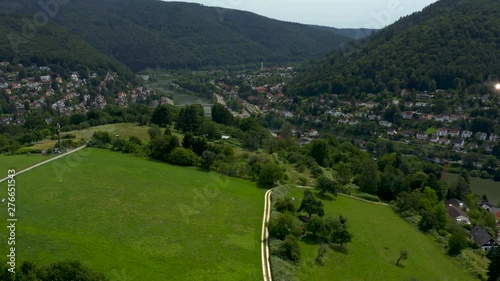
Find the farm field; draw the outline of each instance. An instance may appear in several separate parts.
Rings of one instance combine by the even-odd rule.
[[[13,169],[17,171],[27,168],[33,165],[49,159],[53,156],[51,155],[44,156],[39,154],[32,154],[28,156],[26,155],[0,155],[0,171],[5,174],[0,174],[0,178],[3,178],[7,176],[7,169]]]
[[[18,218],[16,244],[18,261],[34,260],[41,264],[46,264],[67,259],[79,259],[87,266],[106,275],[111,280],[260,280],[262,276],[260,249],[261,224],[265,190],[257,188],[255,183],[201,171],[196,168],[182,168],[148,160],[121,153],[89,148],[69,162],[65,157],[16,177],[17,192],[16,205]],[[0,219],[6,220],[6,211],[2,205]],[[6,240],[7,231],[0,231],[0,240]],[[56,176],[55,167],[64,173]],[[0,188],[5,188],[5,183],[1,183]]]
[[[485,193],[488,197],[489,201],[494,204],[500,203],[500,182],[496,182],[490,179],[485,179],[473,177],[470,177],[471,183],[471,188],[473,192],[481,196]],[[454,184],[459,176],[458,174],[454,174],[448,173],[446,181],[450,184]]]
[[[301,252],[301,261],[299,279],[304,281],[343,280],[355,281],[374,280],[430,280],[467,281],[475,279],[456,262],[444,254],[439,245],[431,237],[421,233],[394,213],[389,207],[367,203],[339,195],[334,201],[322,201],[325,205],[325,214],[335,216],[342,215],[348,218],[349,229],[353,234],[353,241],[346,246],[348,253],[342,253],[330,249],[323,260],[324,265],[316,265],[314,261],[319,246],[307,237],[300,242]],[[408,250],[408,260],[402,261],[403,267],[397,267],[395,263],[402,249]],[[299,205],[303,195],[303,189],[292,189],[290,194],[296,198]]]
[[[99,131],[106,131],[113,135],[117,135],[121,137],[127,138],[131,136],[136,136],[145,142],[150,140],[149,139],[148,131],[149,127],[147,126],[138,126],[134,123],[119,123],[115,124],[111,124],[93,127],[87,129],[71,131],[67,132],[61,132],[61,138],[64,138],[64,134],[65,135],[71,134],[76,136],[75,141],[77,141],[81,139],[90,140],[94,132]],[[58,142],[55,140],[50,140],[46,139],[35,144],[28,148],[34,149],[38,149],[43,150],[48,149],[53,147]]]

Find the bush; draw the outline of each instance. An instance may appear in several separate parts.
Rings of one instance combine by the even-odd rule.
[[[279,252],[279,256],[283,258],[296,263],[300,261],[300,247],[298,243],[298,241],[296,237],[290,234],[285,237],[285,238],[284,242],[280,245]]]
[[[198,161],[198,156],[192,151],[181,147],[177,147],[167,156],[168,162],[179,165],[186,166],[193,166],[197,165]]]
[[[294,213],[295,211],[294,201],[289,197],[284,197],[286,198],[281,198],[274,202],[277,211],[281,213],[287,211],[291,213]]]
[[[283,239],[290,234],[296,236],[300,236],[302,231],[298,226],[296,220],[294,216],[287,212],[283,213],[273,212],[273,213],[269,222],[269,236],[278,239]]]

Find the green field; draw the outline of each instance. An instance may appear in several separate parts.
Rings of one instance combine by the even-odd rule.
[[[134,123],[118,123],[116,124],[111,124],[93,127],[87,129],[71,131],[67,132],[61,132],[62,139],[66,135],[71,134],[76,136],[75,140],[77,141],[81,139],[90,140],[95,131],[106,131],[113,135],[117,135],[124,138],[127,138],[131,136],[136,136],[145,142],[149,141],[148,126],[138,126]],[[57,142],[56,140],[48,140],[48,139],[39,142],[28,148],[44,150],[54,147]]]
[[[490,202],[494,204],[500,203],[500,182],[496,182],[490,179],[485,179],[473,177],[470,177],[471,181],[471,188],[473,192],[481,196],[486,193]],[[448,173],[446,179],[448,183],[454,184],[459,176],[458,174],[454,174]]]
[[[46,160],[51,159],[52,155],[45,156],[38,154],[30,154],[29,156],[25,155],[10,155],[8,156],[4,155],[0,155],[0,174],[0,178],[4,178],[7,174],[7,169],[15,169],[17,172],[23,169]]]
[[[82,154],[63,158],[28,172],[17,177],[17,255],[19,261],[30,259],[45,264],[69,258],[78,259],[91,268],[106,275],[112,280],[148,280],[260,280],[262,275],[260,255],[260,235],[265,190],[257,188],[254,183],[213,173],[203,172],[195,168],[181,168],[120,153],[96,149],[85,149]],[[6,221],[6,206],[2,206],[0,220]],[[0,240],[5,242],[7,233],[4,229],[0,234]]]
[[[317,265],[313,262],[318,250],[318,245],[306,237],[300,243],[302,254],[299,278],[304,281],[325,280],[360,281],[371,280],[398,281],[407,280],[430,280],[443,281],[476,280],[456,262],[445,255],[439,245],[431,237],[421,233],[397,215],[387,206],[376,205],[340,196],[332,201],[324,201],[326,214],[335,216],[342,215],[347,217],[350,230],[353,234],[353,241],[346,246],[348,253],[343,253],[332,250],[328,252],[323,261],[325,265]],[[402,261],[403,267],[397,267],[395,263],[402,249],[408,250],[409,255],[408,260]],[[292,195],[301,200],[303,189],[291,189]]]

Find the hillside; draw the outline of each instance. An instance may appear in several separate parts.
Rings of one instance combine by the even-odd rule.
[[[154,0],[91,0],[87,1],[72,1],[70,5],[63,5],[53,20],[73,34],[79,37],[104,53],[113,57],[124,63],[135,71],[149,67],[176,68],[198,68],[223,65],[258,64],[262,61],[273,63],[292,61],[298,61],[315,56],[324,55],[337,48],[340,43],[353,40],[329,30],[323,30],[300,24],[277,21],[248,12],[219,8],[207,7],[197,4],[158,1]],[[32,15],[40,9],[34,0],[26,0],[20,1],[8,0],[0,2],[0,10],[7,12],[14,12]]]
[[[315,95],[328,92],[340,94],[380,92],[385,89],[396,92],[403,88],[432,91],[437,88],[447,89],[456,87],[464,82],[468,85],[497,79],[500,72],[500,23],[498,19],[500,8],[500,2],[493,0],[442,0],[429,6],[422,11],[403,18],[373,35],[366,43],[358,45],[353,44],[352,48],[333,53],[304,67],[304,72],[288,90],[290,94]]]
[[[328,27],[324,26],[310,25],[310,27],[321,30],[326,30],[340,35],[354,39],[362,39],[367,37],[371,35],[378,30],[374,29],[360,28],[340,28]]]
[[[371,204],[342,196],[340,196],[331,201],[324,201],[326,214],[334,216],[342,215],[348,218],[349,227],[353,233],[352,244],[347,245],[345,252],[333,250],[328,251],[322,265],[318,265],[314,260],[317,254],[318,246],[313,237],[306,237],[300,242],[301,252],[303,259],[300,266],[299,280],[423,280],[477,280],[461,266],[459,262],[445,255],[443,250],[433,239],[430,235],[426,235],[416,230],[409,224],[395,214],[390,207]],[[403,249],[408,251],[408,260],[402,262],[403,266],[399,267],[395,265],[396,260]],[[303,195],[303,190],[293,189],[291,193],[300,202]]]
[[[28,259],[44,265],[67,259],[79,259],[93,270],[104,274],[110,280],[258,280],[262,275],[260,256],[260,237],[264,191],[251,182],[200,171],[195,168],[182,168],[110,151],[87,148],[81,152],[65,157],[16,177],[19,187],[16,203],[23,207],[17,209],[17,215],[24,223],[17,230],[17,239],[24,242],[17,252],[19,264]],[[0,239],[6,239],[6,232],[1,232]],[[142,266],[135,266],[139,260]],[[89,183],[89,174],[93,180]],[[7,187],[4,181],[2,188]]]
[[[25,26],[25,20],[19,15],[5,15],[0,13],[0,61],[14,61],[27,65],[36,64],[40,66],[47,65],[51,66],[54,70],[69,71],[80,71],[84,72],[93,71],[106,73],[109,70],[115,71],[126,76],[133,75],[127,67],[119,62],[100,53],[100,52],[83,41],[72,36],[56,25],[50,23],[42,28],[37,29],[34,34],[27,34],[33,38],[23,37],[23,29]]]

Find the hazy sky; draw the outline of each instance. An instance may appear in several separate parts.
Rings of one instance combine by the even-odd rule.
[[[233,9],[249,11],[271,18],[288,21],[337,27],[376,28],[381,28],[396,21],[401,17],[420,10],[432,3],[436,2],[436,0],[186,0],[174,0],[176,1],[200,3],[206,6],[224,7]]]

